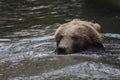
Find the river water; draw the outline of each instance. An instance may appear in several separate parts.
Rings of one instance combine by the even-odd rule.
[[[92,4],[87,3],[83,0],[0,0],[0,80],[119,80],[120,78],[120,17],[119,12],[102,7],[96,6]],[[54,51],[56,46],[53,35],[55,31],[58,27],[60,25],[63,23],[73,20],[74,19],[78,19],[90,21],[99,23],[102,27],[101,33],[104,39],[104,43],[103,44],[105,47],[106,51],[104,52],[91,52],[87,51],[79,53],[68,55],[57,55]]]

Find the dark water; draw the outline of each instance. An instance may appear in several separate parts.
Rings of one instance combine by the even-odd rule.
[[[120,78],[120,16],[118,11],[110,10],[106,8],[97,6],[92,5],[94,4],[85,3],[84,0],[0,0],[0,80],[119,80]],[[104,45],[106,49],[106,52],[97,52],[99,53],[85,51],[80,53],[69,55],[56,55],[54,52],[56,46],[53,37],[53,35],[58,26],[63,23],[73,20],[74,19],[78,19],[91,21],[99,23],[102,27],[101,31],[104,39]]]

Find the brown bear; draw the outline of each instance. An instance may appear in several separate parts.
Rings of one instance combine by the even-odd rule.
[[[102,39],[100,33],[99,34],[100,26],[99,24],[86,21],[74,20],[73,21],[66,23],[60,26],[56,31],[54,36],[56,41],[57,46],[56,51],[59,54],[69,54],[82,51],[87,50],[95,51],[100,50],[104,50],[104,47],[102,43]]]

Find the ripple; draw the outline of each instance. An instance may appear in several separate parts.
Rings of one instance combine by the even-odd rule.
[[[31,7],[28,9],[33,10],[37,10],[41,9],[50,8],[50,6],[42,6],[44,5],[41,6]]]
[[[51,52],[50,49],[54,47],[52,44],[56,45],[50,40],[53,40],[53,36],[45,36],[43,37],[38,37],[30,38],[22,39],[17,41],[7,42],[8,43],[4,42],[0,43],[0,54],[4,54],[0,56],[0,62],[7,62],[5,61],[15,62],[23,60],[27,58],[33,58],[38,56],[39,57],[41,56],[42,57],[46,56],[51,53],[50,52],[52,53],[52,49]],[[9,40],[3,39],[1,39],[1,41],[4,40],[8,41]]]
[[[12,40],[10,39],[0,39],[0,42],[10,42]]]
[[[120,70],[109,66],[105,64],[100,63],[96,63],[92,62],[93,63],[88,62],[84,62],[82,63],[70,66],[64,67],[64,68],[49,72],[42,73],[41,75],[36,76],[20,77],[12,78],[9,80],[14,80],[18,79],[25,80],[47,80],[45,79],[53,80],[60,79],[62,76],[64,80],[65,77],[70,79],[76,77],[78,79],[112,79],[116,78],[119,79],[120,77],[119,78],[120,72]]]
[[[23,39],[19,41],[38,41],[49,40],[54,38],[54,36],[45,36],[43,37],[39,37],[35,38]]]
[[[120,34],[107,33],[103,34],[104,38],[105,37],[113,38],[120,39]]]

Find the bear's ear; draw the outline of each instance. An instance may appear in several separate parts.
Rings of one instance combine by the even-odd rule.
[[[94,23],[92,26],[98,31],[100,31],[101,27],[98,23]]]

